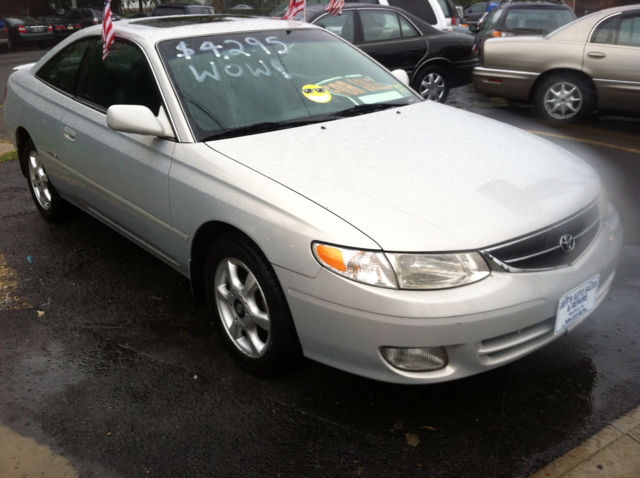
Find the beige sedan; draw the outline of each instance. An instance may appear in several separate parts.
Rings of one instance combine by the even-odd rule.
[[[542,116],[556,121],[571,122],[595,110],[640,111],[640,5],[636,4],[599,11],[577,20],[543,37],[518,37],[489,39],[485,45],[482,65],[474,69],[474,85],[477,90],[485,94],[534,104]]]

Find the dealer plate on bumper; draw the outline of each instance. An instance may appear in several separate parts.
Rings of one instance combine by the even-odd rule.
[[[559,333],[570,325],[576,322],[587,313],[594,309],[597,293],[599,281],[599,276],[598,274],[581,285],[562,296],[559,300],[555,325],[555,334]]]

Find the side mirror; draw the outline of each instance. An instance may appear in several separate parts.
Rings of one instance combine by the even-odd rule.
[[[153,114],[151,110],[145,106],[137,105],[112,105],[107,111],[107,126],[114,130],[129,133],[175,139],[169,120],[163,107],[161,107],[157,117]]]
[[[479,30],[479,25],[477,24],[469,24],[469,31],[473,33],[477,33]]]
[[[410,80],[408,75],[406,71],[402,69],[396,69],[391,72],[392,75],[398,80],[402,83],[407,86],[409,86]]]

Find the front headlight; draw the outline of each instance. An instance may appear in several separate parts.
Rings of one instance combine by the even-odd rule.
[[[490,275],[490,269],[482,257],[477,252],[468,252],[464,253],[428,254],[386,253],[397,275],[400,289],[440,289],[456,287],[478,281]]]
[[[396,277],[385,255],[381,252],[363,251],[329,245],[314,243],[312,248],[316,258],[322,265],[336,273],[343,276],[356,281],[372,285],[388,288],[398,288]]]
[[[456,287],[481,280],[490,274],[490,270],[483,258],[476,252],[437,254],[388,253],[358,250],[318,243],[314,243],[312,248],[315,256],[321,265],[338,274],[356,281],[380,287],[418,290],[423,289],[440,289]]]

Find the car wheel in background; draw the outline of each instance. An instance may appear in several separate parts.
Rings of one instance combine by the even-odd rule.
[[[61,197],[51,182],[43,166],[38,152],[30,138],[24,145],[22,149],[21,161],[25,161],[27,175],[28,185],[35,204],[41,215],[49,222],[58,222],[66,219],[73,213],[73,206]]]
[[[595,105],[595,96],[591,87],[586,80],[576,75],[566,74],[557,74],[545,78],[536,89],[534,101],[539,112],[544,118],[556,121],[568,123],[577,120],[593,110]]]
[[[435,66],[428,66],[419,72],[414,81],[414,88],[423,98],[442,103],[446,101],[449,91],[449,80],[447,72],[443,68],[433,65]]]
[[[240,234],[231,233],[224,236],[210,247],[205,265],[207,301],[210,315],[214,318],[227,348],[237,362],[249,371],[261,376],[271,376],[279,374],[289,368],[301,354],[301,350],[291,315],[283,292],[272,267],[256,246],[246,237]]]

